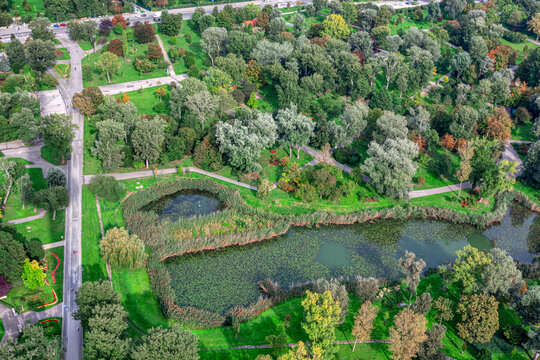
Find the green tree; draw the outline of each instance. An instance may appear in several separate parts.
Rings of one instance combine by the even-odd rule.
[[[427,7],[427,14],[425,18],[426,21],[431,22],[432,28],[433,26],[433,22],[439,18],[442,17],[442,14],[439,3],[437,3],[432,0],[430,0],[430,1]]]
[[[3,200],[3,206],[5,206],[10,195],[12,188],[15,183],[25,172],[24,166],[20,163],[10,160],[6,158],[0,158],[0,171],[2,174],[4,182],[1,185],[5,193]]]
[[[85,334],[85,342],[83,346],[83,355],[85,359],[97,360],[106,359],[126,359],[130,349],[129,347],[130,343],[129,339],[123,339],[122,334],[128,327],[127,320],[128,314],[120,304],[97,304],[92,307],[92,314],[88,321],[87,330]]]
[[[354,318],[354,324],[352,330],[352,334],[355,340],[353,348],[354,353],[356,345],[359,342],[364,342],[370,339],[372,331],[374,327],[373,323],[378,314],[379,308],[376,306],[372,305],[371,301],[367,300],[362,305],[358,311]]]
[[[44,281],[46,274],[43,269],[35,259],[31,261],[26,257],[23,268],[23,272],[21,276],[25,287],[31,290],[38,289],[44,285]]]
[[[214,61],[215,57],[220,55],[220,54],[224,49],[227,38],[227,29],[220,27],[210,27],[202,32],[201,37],[202,37],[201,44],[203,48],[207,53],[211,60],[212,68],[214,65]]]
[[[148,335],[144,335],[142,339],[142,343],[135,347],[132,356],[134,360],[161,359],[166,360],[184,359],[187,360],[199,360],[197,341],[198,342],[196,335],[177,324],[172,324],[166,329],[160,327],[150,329]]]
[[[136,235],[129,235],[128,231],[123,228],[114,227],[114,228],[108,230],[105,236],[101,239],[100,244],[101,252],[106,262],[119,268],[136,269],[143,267],[147,257],[143,241]]]
[[[185,105],[197,118],[201,123],[203,131],[204,129],[204,124],[206,119],[213,113],[217,110],[218,104],[218,98],[214,95],[205,90],[188,96],[185,101]]]
[[[67,184],[67,180],[65,172],[60,168],[58,167],[52,167],[47,170],[47,187],[66,186]]]
[[[457,325],[458,334],[462,338],[469,344],[477,341],[483,343],[490,341],[494,333],[498,330],[499,326],[498,303],[492,295],[488,297],[482,294],[475,294],[462,296],[457,310],[460,315],[460,321]]]
[[[51,22],[47,18],[41,17],[33,18],[30,22],[28,26],[31,30],[31,35],[32,39],[36,40],[49,41],[53,41],[55,37],[54,33],[50,29]]]
[[[71,154],[72,150],[71,142],[74,138],[74,131],[78,128],[76,124],[72,123],[69,116],[62,114],[51,114],[42,117],[42,122],[44,130],[43,139],[44,144],[51,147],[53,149],[62,156],[62,163],[65,163],[65,158]]]
[[[159,31],[167,35],[172,36],[177,36],[180,32],[182,25],[182,18],[183,18],[182,14],[170,14],[167,10],[163,10],[161,14],[161,21],[158,25]]]
[[[29,65],[32,70],[37,72],[42,73],[47,69],[53,66],[56,59],[55,44],[51,41],[46,41],[38,39],[30,41],[26,45],[26,49],[28,56]]]
[[[84,328],[87,328],[89,319],[92,317],[94,309],[100,306],[104,308],[111,307],[115,305],[121,305],[120,295],[112,290],[110,283],[107,281],[98,281],[96,282],[84,282],[77,291],[75,301],[79,307],[77,309],[73,314],[74,319],[81,321]]]
[[[132,145],[134,150],[134,155],[137,160],[144,161],[147,169],[149,164],[155,162],[159,157],[162,145],[165,137],[164,134],[164,130],[166,126],[166,122],[162,118],[156,117],[150,120],[144,119],[137,122],[131,138]]]
[[[450,19],[454,19],[458,17],[463,11],[467,3],[466,0],[447,0],[445,3],[445,9],[446,13]]]
[[[10,41],[6,47],[6,52],[9,62],[14,73],[18,73],[20,69],[22,69],[26,61],[26,55],[25,48],[18,38],[16,38],[12,33]]]
[[[395,316],[393,325],[390,329],[390,344],[389,348],[393,355],[393,359],[398,360],[408,360],[416,357],[421,344],[427,340],[426,329],[426,320],[424,316],[417,314],[408,308],[404,308]]]
[[[246,105],[251,108],[254,109],[258,107],[258,101],[255,92],[252,92]]]
[[[463,287],[463,292],[469,294],[478,290],[482,275],[487,267],[489,265],[493,263],[493,257],[490,253],[486,253],[468,244],[463,250],[456,251],[457,258],[453,265],[454,272],[451,280],[460,282]]]
[[[331,293],[327,290],[324,294],[313,293],[308,290],[305,297],[302,301],[302,305],[304,309],[304,321],[301,326],[307,334],[311,342],[314,349],[320,349],[322,358],[329,358],[333,357],[334,347],[332,343],[335,339],[335,328],[339,322],[339,315],[341,311],[339,304],[332,299]]]
[[[97,139],[94,146],[91,150],[92,154],[100,159],[103,171],[110,172],[115,170],[122,165],[124,157],[123,147],[125,146],[124,139],[126,138],[125,127],[123,123],[110,119],[109,119],[95,123],[98,133]]]
[[[343,113],[339,118],[341,127],[343,128],[343,133],[346,138],[340,139],[336,139],[340,145],[345,145],[349,141],[359,136],[367,125],[368,108],[363,102],[357,101],[351,105],[347,104]]]
[[[522,316],[526,323],[531,324],[537,324],[540,320],[540,286],[534,285],[535,286],[530,286],[528,290],[526,291],[517,307],[518,313]]]
[[[425,261],[422,259],[415,260],[416,256],[413,252],[406,250],[404,255],[399,259],[399,266],[402,272],[406,277],[404,282],[408,287],[411,292],[409,302],[414,294],[416,296],[421,274],[426,265]]]
[[[450,299],[440,296],[434,303],[434,307],[439,317],[439,326],[442,322],[442,320],[449,321],[453,318],[453,308],[452,310],[453,303]]]
[[[22,244],[14,239],[10,233],[2,231],[0,227],[0,276],[1,274],[8,283],[16,283],[20,282],[25,260],[25,252]]]
[[[111,75],[115,74],[120,68],[120,63],[117,55],[110,52],[105,52],[101,54],[99,60],[95,64],[98,69],[105,72],[108,82],[110,83]]]
[[[431,329],[427,331],[427,340],[421,344],[418,353],[418,360],[445,360],[446,358],[442,342],[445,336],[446,326],[442,325],[434,324]]]
[[[406,139],[393,139],[389,138],[381,145],[373,141],[369,145],[367,153],[370,157],[366,159],[361,167],[362,172],[368,175],[378,191],[379,191],[390,197],[398,199],[408,199],[408,193],[411,188],[410,184],[417,169],[417,165],[413,160],[418,154],[418,146],[414,143]]]
[[[126,192],[124,185],[119,183],[115,178],[111,176],[96,175],[92,177],[92,178],[88,187],[91,192],[97,196],[98,196],[106,201],[113,202],[119,202],[124,196]]]
[[[17,130],[17,135],[22,141],[26,143],[30,143],[36,140],[41,138],[43,134],[43,127],[42,127],[39,119],[35,115],[33,111],[27,108],[22,108],[21,111],[14,114],[13,115],[11,123]]]
[[[17,179],[16,184],[17,190],[19,194],[21,202],[22,209],[25,209],[25,205],[29,204],[32,202],[34,195],[34,189],[29,174],[26,174]]]
[[[25,326],[22,330],[22,334],[19,339],[13,338],[8,338],[0,347],[0,359],[20,360],[37,359],[60,360],[64,358],[60,336],[49,336],[45,334],[44,327],[40,326]]]
[[[517,171],[517,162],[505,160],[501,160],[496,166],[492,167],[489,171],[484,174],[484,178],[482,180],[483,190],[484,196],[489,197],[498,192],[508,190],[512,190],[513,186],[515,183],[515,174]]]
[[[489,251],[493,259],[491,263],[487,265],[482,274],[482,280],[480,284],[480,287],[485,293],[503,297],[503,298],[509,295],[509,291],[522,283],[522,273],[516,266],[513,258],[503,250],[498,248],[494,248]]]
[[[528,150],[526,159],[524,162],[524,170],[523,175],[525,179],[536,187],[540,186],[540,140],[532,144]],[[540,129],[540,117],[536,121],[539,125]]]
[[[69,205],[70,198],[69,197],[69,193],[66,187],[54,187],[50,188],[39,190],[35,195],[34,200],[37,205],[53,213],[52,219],[55,221],[56,211],[66,207]]]
[[[297,160],[299,157],[299,151],[300,147],[308,144],[314,133],[314,129],[315,125],[310,118],[298,112],[296,105],[291,104],[289,108],[279,110],[276,117],[276,122],[280,139],[279,141],[282,146],[289,147],[289,157],[292,157],[292,147],[296,145],[297,151]]]

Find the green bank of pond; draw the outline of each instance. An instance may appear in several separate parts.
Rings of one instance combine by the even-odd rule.
[[[246,306],[254,302],[261,296],[257,282],[268,278],[285,287],[321,278],[348,277],[359,275],[395,279],[400,276],[398,260],[406,250],[412,251],[425,260],[429,269],[455,259],[455,252],[469,244],[483,250],[498,247],[505,250],[518,261],[531,262],[540,251],[540,216],[519,206],[512,206],[501,222],[483,231],[470,226],[431,220],[384,221],[344,226],[332,226],[317,228],[293,228],[286,234],[274,239],[243,246],[234,246],[222,249],[186,255],[170,260],[166,264],[171,276],[177,304],[181,306],[191,306],[222,313],[234,306]]]

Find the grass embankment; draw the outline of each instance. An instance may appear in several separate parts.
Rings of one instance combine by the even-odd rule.
[[[394,35],[402,31],[405,32],[412,27],[416,27],[419,29],[428,29],[432,27],[432,23],[427,21],[415,21],[412,17],[408,16],[403,16],[403,14],[396,14],[391,18],[389,26],[391,31],[391,35]],[[395,24],[397,20],[400,15],[403,17],[403,21],[399,24]],[[441,22],[434,22],[433,25],[442,25],[447,21],[445,20]],[[424,18],[427,14],[427,11],[424,10]]]
[[[63,275],[64,253],[64,246],[46,250],[44,261],[47,265],[47,270],[46,279],[49,283],[36,290],[27,289],[22,283],[14,285],[6,298],[1,301],[10,307],[13,307],[19,313],[27,311],[42,311],[52,307],[62,302],[63,292]],[[52,279],[52,274],[57,264],[57,260],[52,253],[56,254],[60,260],[60,264],[55,273],[56,284]],[[54,302],[53,289],[57,297],[57,302],[47,306],[39,306]]]
[[[52,220],[52,213],[47,213],[44,218],[31,221],[15,225],[17,232],[24,236],[29,240],[35,238],[40,240],[43,244],[47,244],[63,240],[65,231],[65,210],[56,211],[56,216],[55,220]]]
[[[41,157],[45,160],[52,164],[57,166],[61,166],[66,165],[67,161],[67,159],[60,154],[58,152],[56,149],[49,145],[46,145],[41,148]]]
[[[158,301],[152,290],[148,275],[145,269],[133,271],[129,270],[119,270],[112,268],[113,288],[120,294],[123,305],[129,313],[129,321],[138,329],[144,332],[155,326],[167,326],[167,321],[163,315]],[[101,237],[100,228],[96,205],[95,197],[84,185],[83,190],[83,247],[82,251],[83,267],[83,281],[108,280],[106,269],[100,253],[99,244]],[[100,200],[103,224],[105,231],[115,226],[123,226],[121,207],[120,203],[108,203]]]
[[[4,335],[5,331],[5,329],[1,319],[0,320],[0,339],[2,339]]]
[[[57,73],[60,78],[68,78],[70,77],[70,73],[71,65],[69,64],[57,64],[53,66],[56,73]]]
[[[31,204],[26,205],[24,210],[22,208],[22,204],[20,200],[20,196],[14,188],[11,193],[4,209],[3,219],[6,221],[11,220],[18,219],[31,216],[36,215],[33,210],[33,205]],[[43,177],[42,169],[38,168],[32,168],[30,169],[26,169],[26,173],[29,174],[33,187],[36,192],[46,187],[46,181]],[[4,178],[0,179],[0,184],[3,183],[3,179]],[[28,163],[30,162],[24,161],[22,163]]]
[[[199,337],[200,348],[209,349],[200,351],[201,359],[230,359],[253,358],[260,354],[270,353],[271,349],[235,350],[222,350],[212,351],[211,348],[219,348],[246,345],[258,345],[267,344],[265,337],[276,333],[279,324],[285,323],[288,343],[308,340],[301,326],[303,318],[303,311],[300,298],[293,298],[265,311],[255,318],[240,325],[240,333],[236,337],[231,327],[213,329],[193,330]],[[442,323],[448,328],[443,344],[447,355],[459,359],[475,359],[480,348],[489,348],[494,354],[493,359],[509,359],[513,348],[503,341],[498,332],[490,342],[483,344],[475,343],[462,353],[462,341],[456,331],[457,320]],[[393,322],[393,318],[401,309],[396,305],[402,302],[408,302],[408,292],[401,290],[397,291],[393,288],[393,292],[385,296],[384,301],[379,300],[374,303],[380,308],[371,339],[389,339],[389,329]],[[356,348],[356,352],[352,353],[353,344],[338,345],[338,358],[343,359],[391,359],[391,353],[386,344],[359,344]],[[442,292],[442,281],[438,275],[433,275],[420,281],[419,296],[428,289],[435,300],[440,296],[450,297],[455,306],[459,301],[461,290],[455,286],[450,286],[447,292]],[[349,312],[345,322],[336,329],[336,340],[354,340],[351,333],[355,314],[361,305],[361,301],[355,296],[350,293],[350,301]],[[521,324],[515,312],[506,305],[500,305],[499,310],[499,324]],[[427,317],[429,324],[439,323],[435,311],[431,310]],[[513,359],[528,359],[526,351],[518,346],[518,354]],[[284,320],[290,318],[289,322]]]
[[[159,86],[127,92],[125,93],[130,99],[137,109],[139,114],[146,115],[158,115],[159,113],[154,110],[154,107],[161,102],[167,105],[169,101],[171,88],[168,84],[164,84],[166,85]],[[161,99],[156,96],[156,92],[160,87],[166,90],[167,95]],[[122,94],[115,96],[120,98],[124,95]]]
[[[38,12],[42,14],[44,13],[43,4],[43,0],[27,0],[28,4],[30,5],[30,9],[28,11],[24,9],[23,4],[24,0],[14,0],[13,3],[13,9],[15,9],[19,11],[20,16],[30,15],[34,17],[36,17],[36,16]]]
[[[512,140],[529,141],[537,141],[538,139],[532,132],[533,125],[532,121],[527,123],[521,124],[513,127],[512,130]]]
[[[69,60],[70,58],[70,56],[68,50],[65,48],[60,48],[55,50],[62,52],[64,54],[61,56],[57,57],[57,60]]]
[[[89,65],[91,69],[91,79],[85,78],[89,74],[85,74],[83,83],[84,87],[97,86],[143,80],[166,76],[167,75],[164,69],[159,69],[159,68],[147,73],[139,73],[133,65],[136,58],[142,55],[146,57],[146,53],[148,48],[148,44],[140,44],[135,42],[135,40],[128,37],[128,54],[125,61],[122,57],[119,57],[120,67],[119,71],[115,74],[110,74],[110,84],[107,80],[106,74],[97,68],[95,64],[100,58],[102,52],[107,51],[107,45],[97,52],[88,54],[82,61],[82,65]]]
[[[169,52],[170,49],[175,46],[195,54],[195,63],[200,70],[208,69],[209,65],[208,55],[204,52],[200,43],[201,38],[200,33],[194,30],[191,24],[191,20],[184,20],[179,36],[172,36],[172,37],[160,32],[157,26],[155,26],[156,32],[160,37],[164,45],[165,51]],[[187,73],[188,69],[185,64],[182,58],[178,61],[172,64],[176,74],[178,75]],[[187,41],[189,37],[191,37],[191,42]]]
[[[513,43],[502,38],[500,38],[502,44],[505,45],[510,45],[513,49],[517,51],[516,64],[517,65],[519,65],[538,45],[535,44],[526,40],[522,43]]]
[[[62,331],[62,320],[64,320],[60,317],[52,317],[54,318],[50,318],[39,321],[35,326],[38,326],[43,328],[45,333],[48,338],[51,338],[55,336],[60,336]],[[49,320],[58,320],[58,322],[54,321],[46,321]]]

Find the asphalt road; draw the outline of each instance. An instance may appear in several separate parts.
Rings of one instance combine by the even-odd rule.
[[[68,187],[70,195],[70,204],[66,211],[65,231],[64,268],[64,285],[63,289],[64,313],[62,327],[62,340],[65,351],[65,359],[77,360],[82,358],[82,331],[80,322],[73,319],[72,314],[76,308],[75,299],[75,293],[82,282],[81,243],[82,182],[83,156],[83,115],[77,110],[72,107],[72,96],[83,89],[81,60],[85,54],[77,43],[66,36],[57,36],[67,49],[71,58],[71,75],[69,79],[61,79],[58,87],[66,105],[67,114],[72,115],[72,121],[79,127],[75,132],[75,137],[72,143],[73,150],[67,166]]]

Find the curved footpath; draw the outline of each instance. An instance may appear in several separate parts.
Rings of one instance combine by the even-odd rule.
[[[8,338],[17,336],[24,326],[32,325],[38,322],[38,321],[54,317],[62,317],[62,310],[63,304],[59,303],[53,307],[40,312],[25,312],[21,314],[17,314],[14,309],[6,307],[0,304],[0,316],[6,332],[0,342],[1,344]]]

